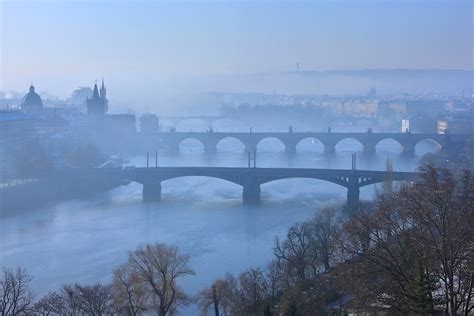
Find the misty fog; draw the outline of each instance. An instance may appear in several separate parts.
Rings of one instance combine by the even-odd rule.
[[[273,2],[62,1],[29,1],[0,2],[0,315],[340,315],[379,313],[413,315],[471,315],[474,310],[472,278],[474,147],[474,71],[472,65],[472,1],[345,1]]]

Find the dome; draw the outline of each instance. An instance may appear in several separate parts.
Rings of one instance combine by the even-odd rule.
[[[21,105],[22,110],[26,112],[34,112],[32,113],[42,112],[43,108],[43,103],[41,97],[35,92],[35,88],[32,84],[29,89],[29,92],[23,97]]]

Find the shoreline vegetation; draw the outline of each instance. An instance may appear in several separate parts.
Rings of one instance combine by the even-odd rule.
[[[83,197],[108,190],[120,185],[119,181],[106,183],[94,177],[70,177],[70,175],[63,175],[61,171],[63,167],[72,168],[90,168],[100,165],[107,160],[104,154],[95,146],[91,144],[73,144],[65,151],[62,165],[58,166],[53,164],[53,159],[49,157],[45,149],[41,147],[37,140],[33,140],[27,146],[9,152],[9,158],[15,162],[11,167],[3,171],[0,178],[0,215],[6,214],[20,210],[26,210],[70,199]]]
[[[35,208],[44,206],[66,200],[77,198],[85,197],[112,189],[122,184],[121,182],[106,183],[93,178],[76,178],[74,179],[48,175],[48,177],[0,189],[0,215],[2,215],[21,210],[27,210],[34,206]],[[28,199],[23,198],[28,195]]]
[[[374,200],[361,203],[358,209],[348,209],[342,206],[320,209],[312,219],[296,224],[289,229],[285,238],[276,238],[273,246],[274,258],[264,267],[252,267],[237,275],[227,274],[217,279],[194,295],[187,294],[179,285],[179,279],[195,274],[189,263],[190,257],[175,246],[161,243],[140,246],[129,254],[128,259],[113,271],[110,284],[85,285],[76,283],[67,284],[41,298],[33,298],[29,284],[32,278],[22,267],[4,269],[0,279],[0,310],[3,315],[142,315],[157,314],[161,316],[176,314],[183,305],[196,304],[202,315],[335,315],[378,313],[393,315],[470,315],[474,312],[474,178],[469,170],[453,173],[447,169],[424,165],[420,168],[421,176],[417,181],[397,186],[389,179],[378,188]]]

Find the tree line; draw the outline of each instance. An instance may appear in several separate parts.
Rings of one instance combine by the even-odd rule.
[[[3,276],[0,280],[0,315],[69,315],[73,316],[86,315],[142,315],[143,313],[163,315],[174,314],[180,306],[190,303],[192,299],[177,285],[177,280],[183,276],[195,274],[188,264],[190,258],[187,254],[182,254],[176,246],[171,246],[161,243],[151,245],[141,246],[129,254],[128,260],[113,271],[112,282],[108,284],[97,283],[92,285],[84,285],[77,283],[65,284],[57,291],[51,292],[34,303],[32,298],[33,296],[28,286],[32,278],[23,268],[4,269]]]
[[[326,208],[318,212],[312,219],[293,225],[284,238],[275,238],[274,257],[265,267],[251,268],[237,275],[227,274],[217,279],[193,296],[188,295],[178,286],[178,279],[195,273],[189,266],[190,257],[176,247],[160,243],[142,246],[130,253],[127,261],[114,270],[111,283],[90,285],[67,284],[34,303],[28,285],[32,277],[21,268],[14,270],[5,269],[0,282],[1,315],[140,315],[157,314],[161,316],[174,314],[184,305],[196,302],[202,315],[344,315],[351,313],[384,313],[388,315],[472,315],[474,311],[473,287],[474,283],[474,180],[470,171],[454,172],[428,166],[422,168],[420,178],[414,182],[396,186],[389,179],[377,191],[374,201],[362,203],[358,209]]]

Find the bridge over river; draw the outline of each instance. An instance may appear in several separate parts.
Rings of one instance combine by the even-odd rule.
[[[210,177],[225,180],[242,186],[243,190],[242,196],[244,205],[258,205],[260,201],[261,185],[276,180],[295,178],[305,178],[323,180],[345,187],[347,191],[347,202],[350,207],[358,206],[360,188],[369,185],[382,182],[390,179],[394,181],[413,181],[417,176],[417,172],[395,172],[360,170],[292,168],[220,167],[126,167],[124,168],[100,168],[84,170],[69,170],[67,176],[77,176],[86,177],[90,174],[104,181],[136,182],[143,185],[143,201],[148,202],[160,202],[162,182],[170,179],[193,176]]]
[[[224,139],[229,138],[234,138],[241,142],[245,147],[245,152],[252,152],[256,151],[258,143],[265,139],[272,138],[280,140],[284,144],[286,153],[295,153],[297,144],[304,139],[315,139],[319,141],[323,144],[325,153],[330,154],[334,154],[337,143],[344,139],[354,139],[362,144],[364,153],[371,155],[375,154],[377,144],[386,139],[392,139],[399,143],[405,155],[414,155],[415,147],[419,141],[430,140],[436,143],[442,148],[453,142],[463,142],[468,139],[469,135],[447,134],[397,133],[377,133],[373,132],[353,133],[346,132],[342,133],[336,132],[295,132],[291,131],[287,132],[210,132],[166,132],[156,133],[157,143],[163,148],[173,152],[178,152],[180,143],[187,139],[195,139],[202,143],[206,153],[215,153],[217,150],[217,144]]]

